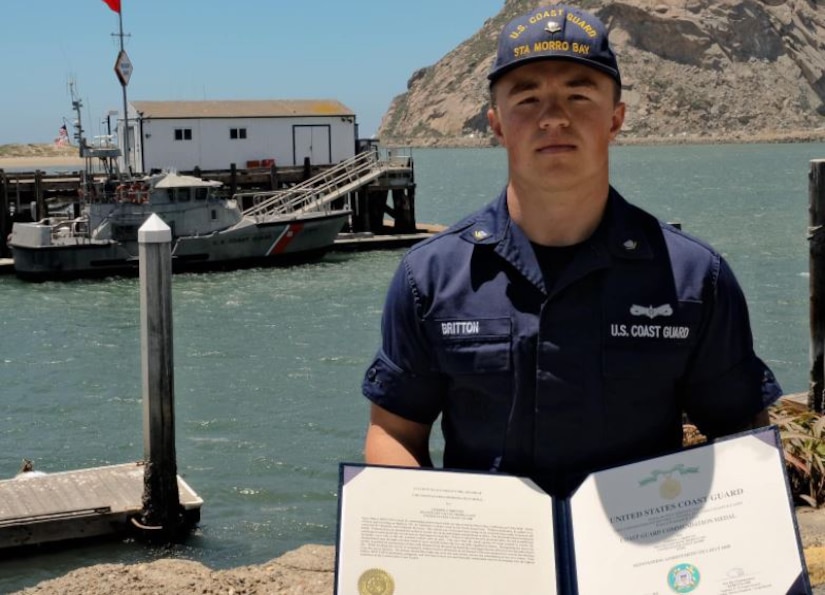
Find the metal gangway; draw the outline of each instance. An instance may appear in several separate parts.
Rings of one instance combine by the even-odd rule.
[[[376,150],[370,150],[358,154],[312,177],[301,183],[286,189],[235,194],[234,198],[241,204],[245,204],[244,199],[251,197],[252,206],[243,213],[259,221],[265,220],[274,216],[326,210],[332,202],[373,181],[390,169],[397,167],[409,167],[408,163],[398,163],[397,159],[381,160]]]

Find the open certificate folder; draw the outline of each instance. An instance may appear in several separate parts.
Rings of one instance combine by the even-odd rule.
[[[786,476],[778,431],[771,426],[676,453],[592,473],[570,498],[558,501],[542,491],[529,479],[499,474],[341,464],[335,588],[336,595],[554,595],[662,595],[691,592],[697,595],[782,594],[794,595],[811,593]]]

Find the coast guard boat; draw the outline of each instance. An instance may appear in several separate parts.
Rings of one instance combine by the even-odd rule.
[[[22,279],[36,281],[124,275],[136,276],[139,272],[138,228],[155,212],[172,230],[172,266],[174,272],[221,270],[296,263],[320,258],[331,248],[352,212],[347,208],[332,208],[351,187],[343,187],[352,180],[353,172],[367,171],[369,181],[380,173],[373,153],[364,154],[339,164],[324,174],[336,182],[318,190],[312,179],[285,190],[250,193],[229,198],[219,193],[220,182],[179,174],[172,170],[138,176],[117,170],[121,150],[108,141],[92,145],[86,141],[81,121],[82,103],[71,84],[72,106],[77,118],[74,124],[80,155],[86,163],[82,187],[78,198],[81,208],[75,217],[47,217],[32,223],[14,223],[6,244],[12,249],[15,274]],[[106,175],[102,180],[93,171],[94,162],[99,162]],[[249,198],[253,206],[243,211],[239,202]]]
[[[286,201],[284,193],[270,192],[255,207],[243,212],[235,198],[224,198],[215,193],[222,183],[168,171],[120,182],[113,179],[87,187],[84,213],[75,218],[45,219],[31,223],[14,223],[8,244],[12,248],[15,273],[22,279],[35,281],[138,274],[138,229],[153,212],[162,218],[172,229],[172,264],[174,272],[230,269],[304,262],[321,257],[330,249],[351,213],[348,209],[330,209],[327,203],[318,203]]]

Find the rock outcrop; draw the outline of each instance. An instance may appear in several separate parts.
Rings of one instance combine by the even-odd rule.
[[[623,97],[629,107],[622,138],[624,142],[666,140],[714,141],[825,138],[825,3],[807,0],[569,0],[573,4],[597,14],[611,31],[611,40],[618,55],[623,78]],[[485,117],[489,104],[486,76],[494,57],[497,33],[509,19],[532,8],[548,4],[547,0],[507,0],[501,12],[485,22],[479,31],[433,65],[416,71],[409,79],[407,92],[395,98],[384,116],[378,134],[383,143],[425,146],[485,146],[494,142]]]

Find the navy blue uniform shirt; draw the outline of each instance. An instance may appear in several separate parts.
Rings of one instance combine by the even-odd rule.
[[[782,393],[766,365],[754,354],[746,301],[728,265],[713,249],[626,202],[612,187],[604,217],[595,234],[579,247],[550,288],[546,287],[534,250],[521,229],[509,218],[505,190],[495,202],[439,235],[413,247],[403,258],[389,288],[382,323],[383,345],[364,376],[363,392],[372,402],[401,417],[431,425],[441,413],[445,440],[444,467],[495,470],[533,477],[545,490],[563,496],[593,470],[676,450],[681,446],[683,411],[706,434],[713,437],[736,431]]]

